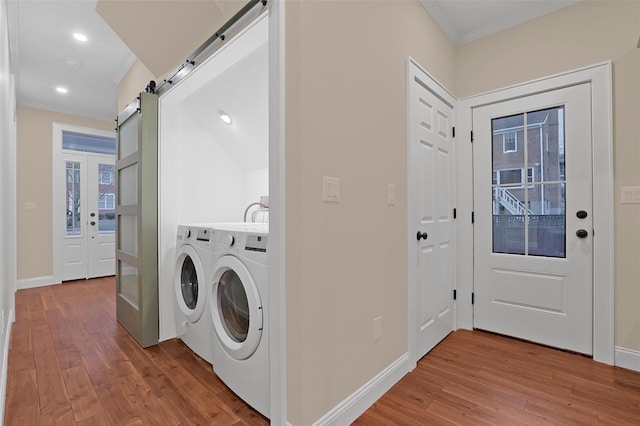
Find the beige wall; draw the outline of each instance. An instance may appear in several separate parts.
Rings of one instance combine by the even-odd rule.
[[[53,276],[52,171],[52,138],[54,122],[105,130],[113,130],[114,122],[91,119],[25,107],[18,107],[17,114],[17,253],[18,260],[17,271],[18,280]],[[32,211],[25,211],[25,203],[35,203],[36,209]]]
[[[457,48],[448,41],[418,1],[337,2],[307,0],[286,2],[286,99],[287,331],[288,421],[294,425],[311,424],[401,356],[407,350],[406,223],[405,58],[410,55],[456,95],[465,96],[613,58],[615,73],[616,188],[622,185],[640,185],[638,135],[640,87],[637,43],[639,2],[584,2],[515,28]],[[639,350],[640,263],[632,259],[640,252],[640,216],[637,205],[616,206],[616,344]],[[119,106],[124,108],[153,76],[145,66],[138,62],[120,85]],[[321,202],[321,176],[340,177],[342,202],[333,205]],[[397,184],[397,204],[386,206],[386,184]],[[373,318],[382,316],[383,339],[373,342]]]
[[[158,85],[161,81],[150,72],[140,60],[136,60],[132,66],[122,79],[118,87],[118,112],[120,112],[134,100],[138,96],[140,92],[144,91],[146,87],[151,80],[155,80]]]
[[[406,120],[405,107],[406,57],[412,56],[446,86],[452,87],[454,80],[454,48],[418,1],[390,2],[303,1],[286,3],[286,135],[287,331],[288,421],[295,425],[310,425],[365,384],[407,351],[406,168]],[[322,176],[338,177],[341,185],[341,200],[339,204],[322,203]],[[382,315],[383,338],[373,342],[373,319]],[[387,207],[387,184],[397,185],[397,205]]]
[[[607,60],[613,60],[614,78],[614,158],[615,194],[615,345],[640,351],[640,264],[638,255],[640,251],[640,205],[620,204],[620,186],[640,186],[640,50],[636,46],[640,32],[640,1],[582,1],[574,5],[510,29],[459,47],[456,54],[456,94],[463,97]]]
[[[99,0],[95,9],[101,16],[154,75],[163,76],[173,71],[184,61],[203,43],[247,3],[243,0],[172,0],[150,1],[125,1]]]

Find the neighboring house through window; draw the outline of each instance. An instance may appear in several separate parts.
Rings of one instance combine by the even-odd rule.
[[[113,184],[113,174],[111,171],[105,170],[101,170],[100,173],[100,179],[99,183],[105,185],[109,185]]]
[[[115,209],[115,194],[111,193],[104,193],[100,195],[99,200],[99,204],[98,208],[101,210],[111,210]]]
[[[493,184],[498,185],[515,185],[511,188],[521,188],[523,187],[522,183],[524,182],[524,168],[512,168],[508,169],[501,169],[493,172]],[[534,181],[534,169],[530,166],[527,170],[527,174],[526,179],[527,183],[532,184]],[[530,188],[533,185],[529,185]]]
[[[514,131],[513,132],[509,132],[503,133],[503,152],[506,153],[513,152],[517,152],[517,133],[518,132]]]

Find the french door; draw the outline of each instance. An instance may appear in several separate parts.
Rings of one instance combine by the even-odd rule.
[[[63,248],[63,281],[113,275],[115,274],[115,161],[114,155],[107,155],[65,150],[62,155],[65,179],[64,194],[58,195],[64,197],[65,213],[64,227]]]
[[[592,355],[593,281],[593,244],[591,87],[585,83],[550,91],[473,108],[474,214],[474,327],[509,335],[552,346]]]

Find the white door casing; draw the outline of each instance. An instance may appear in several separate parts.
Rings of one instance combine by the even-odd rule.
[[[407,133],[408,173],[407,189],[408,227],[409,331],[410,361],[415,363],[453,330],[455,317],[454,313],[453,292],[455,285],[455,227],[453,215],[454,203],[454,170],[455,162],[453,136],[455,98],[413,61],[409,58],[407,79],[408,125]]]
[[[613,284],[614,280],[613,211],[614,207],[613,174],[612,95],[612,63],[608,61],[500,89],[460,100],[457,106],[457,191],[458,224],[457,257],[461,259],[473,259],[473,228],[472,221],[474,184],[473,177],[472,145],[470,135],[472,124],[472,109],[507,100],[588,82],[591,86],[591,116],[593,188],[593,207],[592,218],[595,235],[593,239],[593,359],[609,364],[614,364]],[[473,262],[459,262],[456,268],[458,296],[456,306],[457,324],[459,328],[473,329]]]
[[[590,83],[577,85],[479,107],[473,109],[474,207],[475,216],[474,237],[474,327],[586,354],[592,354],[592,208]],[[575,215],[582,210],[587,216],[580,218]],[[575,234],[577,230],[583,230],[582,239]],[[504,174],[506,183],[501,184],[500,174]]]

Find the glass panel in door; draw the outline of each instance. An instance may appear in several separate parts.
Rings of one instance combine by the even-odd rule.
[[[495,118],[491,120],[492,142],[492,173],[493,253],[554,257],[564,258],[566,254],[565,209],[565,191],[564,106]]]
[[[66,236],[81,236],[81,207],[80,203],[81,199],[80,193],[81,189],[81,176],[80,163],[76,162],[66,161],[66,183],[65,194],[66,216]]]
[[[115,205],[116,197],[115,174],[115,165],[111,164],[98,164],[98,231],[100,235],[115,234]]]

